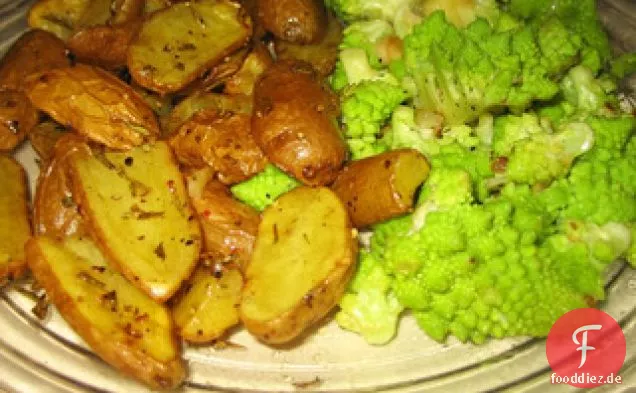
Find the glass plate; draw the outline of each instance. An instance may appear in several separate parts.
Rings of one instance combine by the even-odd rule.
[[[388,345],[381,347],[368,346],[359,336],[341,330],[330,320],[316,328],[301,345],[272,349],[257,342],[243,330],[236,330],[229,339],[238,346],[220,350],[209,347],[189,347],[184,350],[189,366],[189,377],[180,392],[219,391],[322,391],[326,392],[369,391],[402,392],[425,391],[458,392],[509,389],[534,392],[574,390],[566,385],[550,386],[549,369],[546,359],[544,340],[522,338],[492,341],[482,346],[465,345],[453,340],[443,345],[433,341],[418,329],[413,319],[407,316],[401,321],[398,337]],[[122,376],[98,359],[54,311],[43,323],[30,313],[33,303],[13,290],[0,292],[0,387],[8,391],[33,392],[147,392],[146,388]],[[608,300],[601,306],[623,325],[628,344],[627,359],[622,373],[625,380],[622,391],[636,384],[636,271],[617,263],[608,279]],[[636,51],[636,5],[633,0],[608,0],[602,3],[602,15],[619,51]],[[25,30],[25,13],[32,0],[22,1],[0,0],[0,54]],[[38,171],[33,150],[26,143],[15,155],[27,169],[32,190]],[[615,386],[607,386],[600,390],[615,390]]]

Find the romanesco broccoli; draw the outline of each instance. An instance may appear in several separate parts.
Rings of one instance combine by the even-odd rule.
[[[234,185],[231,189],[232,194],[241,201],[260,211],[272,204],[278,197],[300,185],[298,181],[286,174],[275,166],[269,163],[264,170],[250,179],[241,183]]]

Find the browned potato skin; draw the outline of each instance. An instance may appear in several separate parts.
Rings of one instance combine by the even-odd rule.
[[[39,122],[39,115],[35,107],[32,106],[28,99],[22,92],[14,90],[0,90],[0,152],[5,151],[11,151],[26,138],[27,134]]]
[[[253,96],[254,87],[259,78],[265,70],[271,66],[273,62],[271,55],[267,49],[263,44],[255,44],[254,47],[243,63],[240,69],[225,82],[225,93],[231,95],[244,95]]]
[[[136,350],[120,345],[113,345],[109,337],[105,336],[91,326],[91,321],[85,319],[79,309],[75,306],[74,301],[65,291],[60,289],[62,285],[57,279],[44,254],[38,245],[36,238],[31,238],[25,247],[29,267],[36,277],[38,282],[45,290],[49,300],[56,306],[64,318],[75,331],[83,332],[82,337],[105,361],[116,367],[123,373],[138,379],[155,389],[167,389],[176,388],[185,378],[186,371],[182,358],[176,358],[167,363],[160,362]]]
[[[245,114],[212,110],[203,110],[196,114],[180,128],[176,135],[170,138],[170,143],[179,161],[183,164],[194,167],[211,166],[217,173],[218,179],[225,184],[234,184],[245,180],[263,170],[267,162],[262,152],[253,139],[251,132],[251,117]]]
[[[68,39],[67,44],[69,48],[79,61],[86,63],[95,65],[109,69],[126,66],[128,48],[141,26],[141,20],[136,20],[124,24],[114,25],[104,25],[89,27],[83,29],[76,32]]]
[[[0,199],[6,205],[0,207],[3,211],[0,215],[0,220],[11,220],[11,222],[0,226],[0,230],[3,236],[2,241],[9,245],[9,248],[1,247],[2,251],[7,251],[10,255],[10,260],[0,264],[0,279],[10,278],[15,279],[22,277],[27,269],[26,257],[22,245],[27,242],[32,232],[29,223],[29,214],[27,200],[28,196],[27,191],[27,175],[24,169],[15,159],[8,157],[0,156],[0,160],[7,161],[0,164],[8,168],[13,167],[11,172],[19,175],[17,179],[11,175],[6,178],[0,178],[0,187],[4,188]],[[16,245],[18,245],[17,249],[11,250]],[[4,170],[0,171],[4,174]]]
[[[338,113],[338,100],[335,94],[325,85],[320,82],[312,66],[308,63],[295,61],[282,61],[274,64],[263,74],[254,91],[254,114],[252,122],[255,139],[270,161],[305,184],[313,186],[330,184],[334,180],[346,157],[346,147],[337,125],[336,117]]]
[[[413,200],[416,189],[428,176],[429,166],[424,156],[416,150],[408,149],[399,149],[364,159],[351,162],[344,168],[332,186],[332,188],[346,206],[354,226],[360,228],[368,226],[409,212],[413,207]],[[403,179],[406,175],[414,179],[409,185],[410,189],[405,192],[398,188],[398,179]],[[408,160],[412,160],[413,166],[398,168],[396,164],[399,160],[403,163]]]
[[[55,154],[55,145],[59,139],[68,133],[66,128],[52,121],[45,121],[32,128],[28,134],[29,141],[40,158],[40,164],[48,164],[53,158]]]
[[[322,39],[316,43],[304,45],[292,43],[286,41],[282,39],[275,39],[275,52],[279,60],[294,59],[305,61],[311,64],[321,76],[325,77],[331,74],[335,68],[338,55],[338,48],[342,39],[342,34],[343,28],[341,22],[331,13],[328,14],[328,24],[326,33]]]
[[[258,0],[258,10],[259,18],[264,27],[277,37],[290,42],[307,44],[317,42],[325,35],[327,23],[327,14],[322,0]]]
[[[2,59],[0,63],[0,87],[7,89],[19,90],[23,87],[25,78],[31,74],[55,68],[65,67],[69,65],[69,61],[66,54],[66,48],[63,42],[51,33],[40,30],[31,30],[20,37],[13,45]]]
[[[204,237],[204,244],[203,248],[207,256],[215,261],[233,262],[242,267],[246,265],[251,256],[260,221],[260,214],[252,208],[234,199],[226,186],[216,180],[212,180],[205,185],[203,190],[193,190],[189,185],[189,190],[193,206],[201,223]]]
[[[104,70],[86,65],[79,64],[73,67],[55,69],[32,75],[27,79],[25,86],[28,96],[35,106],[47,113],[59,123],[74,129],[81,134],[92,140],[112,148],[125,150],[154,140],[161,133],[154,113],[137,93],[132,88]]]
[[[88,233],[88,229],[80,213],[78,204],[73,195],[71,180],[67,158],[78,150],[84,150],[87,154],[91,154],[82,138],[74,134],[68,133],[60,138],[54,147],[54,158],[39,174],[33,209],[33,222],[35,233],[39,235],[47,235],[59,239],[74,235],[84,235]]]

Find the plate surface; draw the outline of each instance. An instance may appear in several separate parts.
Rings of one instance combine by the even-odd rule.
[[[379,347],[368,346],[359,336],[340,330],[332,321],[320,326],[299,346],[274,350],[255,341],[244,330],[237,330],[231,337],[232,342],[244,347],[219,350],[209,347],[187,348],[185,354],[191,372],[182,392],[216,391],[296,391],[389,391],[394,392],[427,391],[459,392],[493,390],[506,388],[534,392],[575,390],[563,385],[550,385],[549,369],[545,356],[545,342],[541,340],[523,338],[493,341],[481,346],[464,345],[452,340],[443,346],[433,341],[418,329],[412,318],[408,316],[401,321],[398,337],[387,346]],[[149,391],[132,380],[124,378],[96,357],[55,312],[41,323],[31,313],[32,302],[14,291],[0,292],[0,387],[8,391],[29,392],[144,392]],[[623,326],[628,344],[627,357],[623,372],[625,383],[617,390],[627,390],[629,386],[636,386],[636,271],[617,263],[608,280],[608,300],[601,306]],[[631,0],[604,1],[601,15],[620,51],[636,51],[636,3]],[[25,30],[25,12],[32,0],[22,1],[1,0],[0,5],[0,54]],[[38,172],[34,151],[26,144],[15,154],[27,170],[32,189]],[[615,391],[617,386],[606,386],[598,390]]]

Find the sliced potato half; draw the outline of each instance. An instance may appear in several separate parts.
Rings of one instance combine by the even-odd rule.
[[[45,237],[38,237],[29,241],[26,252],[29,265],[38,283],[43,286],[49,298],[64,318],[101,358],[124,373],[158,389],[174,388],[182,382],[185,376],[185,369],[180,356],[180,348],[174,337],[172,321],[168,310],[129,283],[124,277],[110,268],[94,243],[86,238],[67,239],[64,243]]]
[[[28,215],[27,200],[26,175],[21,165],[11,158],[0,155],[0,279],[8,277],[18,277],[24,272],[26,265],[24,250],[24,246],[31,235],[31,230]]]
[[[336,195],[327,188],[300,187],[282,196],[264,212],[259,229],[254,251],[245,273],[246,284],[244,288],[240,312],[242,321],[250,333],[266,343],[277,344],[288,342],[299,336],[308,327],[321,319],[336,305],[353,273],[357,254],[357,240],[352,229],[346,209]]]
[[[155,139],[160,133],[158,122],[153,111],[134,90],[111,74],[99,68],[81,64],[77,66],[54,69],[31,75],[25,83],[25,89],[29,98],[34,106],[48,114],[60,124],[71,127],[81,134],[97,142],[116,149],[127,149]]]
[[[228,0],[197,0],[175,4],[155,13],[144,23],[137,37],[133,42],[128,52],[128,65],[133,79],[142,86],[160,93],[168,93],[180,90],[209,69],[222,62],[224,58],[246,44],[252,33],[251,19],[238,4]]]
[[[224,265],[219,263],[209,267],[203,266],[195,271],[190,281],[186,283],[184,293],[172,309],[174,319],[179,335],[187,341],[195,343],[206,343],[220,338],[230,328],[239,323],[239,308],[243,279],[240,271],[236,265]]]
[[[171,297],[193,270],[198,259],[201,246],[201,234],[199,225],[190,206],[182,176],[170,150],[166,143],[158,141],[155,145],[136,148],[125,153],[113,152],[87,154],[80,149],[69,157],[73,193],[80,206],[80,210],[89,223],[95,238],[102,249],[109,258],[126,277],[156,300],[162,302]]]

